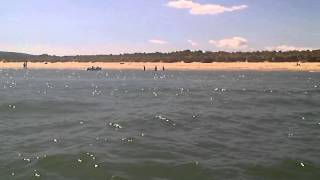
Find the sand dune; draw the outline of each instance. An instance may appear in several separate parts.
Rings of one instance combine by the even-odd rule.
[[[146,63],[135,62],[115,63],[97,62],[93,63],[89,62],[81,63],[83,62],[69,62],[46,63],[31,63],[32,62],[28,63],[28,69],[67,69],[84,70],[89,67],[94,66],[98,66],[104,69],[129,70],[129,69],[136,70],[143,70],[144,65],[147,70],[154,70],[157,65],[158,70],[162,70],[162,67],[165,67],[165,70],[237,70],[250,70],[273,71],[279,71],[283,70],[290,71],[315,71],[320,72],[320,63],[303,63],[299,66],[295,63],[284,62],[278,63],[272,63],[268,62],[260,63],[247,63],[243,62],[225,63],[176,63],[154,63],[150,62]],[[23,67],[23,63],[9,62],[0,62],[0,69],[20,69]]]

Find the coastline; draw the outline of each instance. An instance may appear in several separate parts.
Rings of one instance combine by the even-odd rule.
[[[154,70],[155,66],[157,66],[158,70],[161,71],[163,66],[167,70],[199,70],[208,71],[212,70],[233,71],[252,70],[255,71],[311,71],[320,72],[320,63],[302,63],[298,67],[296,62],[257,62],[259,63],[251,62],[225,62],[203,63],[196,62],[192,63],[185,63],[181,62],[173,63],[151,62],[126,62],[122,63],[116,62],[61,62],[49,63],[45,64],[44,62],[28,62],[28,69],[55,69],[84,70],[91,66],[100,67],[103,69],[116,70],[143,70],[144,65],[147,71]],[[0,69],[23,69],[23,62],[4,62],[0,61]]]

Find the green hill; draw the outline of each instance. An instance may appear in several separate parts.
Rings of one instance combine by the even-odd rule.
[[[287,52],[275,51],[266,51],[244,52],[227,52],[221,51],[217,52],[205,51],[195,51],[185,50],[183,51],[178,51],[167,53],[162,53],[158,52],[152,53],[136,53],[132,54],[108,55],[89,55],[67,56],[54,56],[46,54],[40,55],[33,55],[21,53],[11,52],[6,52],[0,51],[0,61],[15,62],[31,61],[34,62],[68,62],[72,61],[81,62],[161,62],[159,61],[171,63],[174,62],[179,62],[183,61],[187,63],[196,62],[208,63],[215,62],[262,62],[266,61],[273,62],[296,62],[300,61],[305,62],[320,62],[320,50],[306,51],[291,51]]]
[[[23,53],[9,52],[0,51],[0,60],[3,61],[24,61],[29,59],[33,57],[33,55]]]

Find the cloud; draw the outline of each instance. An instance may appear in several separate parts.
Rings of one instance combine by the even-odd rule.
[[[186,41],[190,44],[192,45],[190,46],[198,46],[198,43],[192,40],[191,40]]]
[[[163,45],[168,43],[168,42],[163,40],[157,39],[153,39],[149,40],[150,43]]]
[[[313,48],[305,47],[298,47],[286,45],[281,45],[277,46],[271,47],[266,47],[266,50],[273,51],[302,51],[309,50],[313,50]]]
[[[214,45],[219,48],[228,49],[237,50],[242,49],[246,49],[248,46],[248,40],[242,37],[231,37],[233,38],[222,39],[217,41],[213,40],[210,40],[209,43]]]
[[[204,4],[196,3],[191,0],[176,0],[174,1],[169,1],[167,4],[168,7],[179,9],[189,9],[191,14],[196,15],[213,15],[220,14],[226,12],[231,12],[245,9],[249,6],[245,5],[231,6],[229,7],[217,4]]]

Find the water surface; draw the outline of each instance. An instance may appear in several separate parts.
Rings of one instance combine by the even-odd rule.
[[[320,179],[320,73],[302,72],[253,72],[167,71],[163,72],[121,71],[107,71],[93,72],[64,70],[0,70],[0,179],[45,179],[68,180],[91,179],[132,180],[168,180],[263,179]]]

